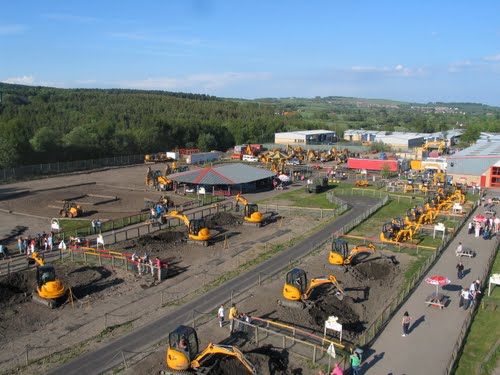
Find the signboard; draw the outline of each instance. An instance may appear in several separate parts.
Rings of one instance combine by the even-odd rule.
[[[327,329],[333,330],[334,331],[339,332],[340,336],[339,340],[342,341],[342,326],[338,321],[338,317],[332,316],[331,316],[325,321],[324,336],[325,338]]]

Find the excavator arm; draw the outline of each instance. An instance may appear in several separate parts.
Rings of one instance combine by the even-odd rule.
[[[238,193],[235,197],[236,204],[238,204],[238,202],[240,202],[245,205],[247,205],[249,202],[239,194]]]
[[[328,277],[324,277],[312,278],[310,283],[306,291],[303,295],[301,299],[306,300],[309,298],[310,294],[314,288],[320,285],[326,284],[329,283],[333,284],[337,290],[336,294],[337,294],[338,297],[343,297],[344,291],[340,286],[335,276],[331,275]]]
[[[205,350],[198,355],[191,363],[191,368],[196,369],[202,367],[203,361],[207,360],[211,357],[215,355],[222,355],[234,357],[236,358],[243,364],[250,374],[254,374],[257,375],[258,373],[254,365],[249,361],[245,357],[241,351],[235,347],[231,346],[221,345],[210,343]]]
[[[166,216],[174,217],[179,219],[183,221],[187,228],[188,227],[189,229],[190,222],[186,215],[183,215],[181,214],[177,211],[172,211]]]
[[[29,257],[29,259],[31,259],[35,262],[40,266],[44,266],[45,264],[43,258],[40,257],[38,252],[34,251]],[[32,262],[31,264],[33,264]]]
[[[350,264],[353,258],[358,254],[364,252],[376,252],[376,248],[375,245],[370,243],[371,244],[357,246],[352,250],[348,257],[344,262],[344,264]]]

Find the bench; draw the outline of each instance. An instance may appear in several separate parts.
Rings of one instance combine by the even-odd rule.
[[[475,256],[475,252],[473,250],[469,249],[464,249],[460,252],[456,252],[456,256],[459,257],[466,256],[470,258],[473,258]]]
[[[437,293],[433,293],[427,297],[425,302],[429,308],[429,306],[437,307],[441,309],[443,309],[445,306],[448,299],[449,298],[445,295],[440,293],[436,294]]]

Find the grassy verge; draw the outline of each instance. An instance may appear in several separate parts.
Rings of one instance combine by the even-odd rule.
[[[455,374],[458,375],[475,374],[477,369],[495,344],[499,338],[500,326],[500,321],[498,309],[500,308],[500,287],[495,287],[492,292],[490,297],[484,296],[482,300],[485,304],[486,308],[484,310],[480,307],[475,317],[468,334],[465,340],[465,344],[462,351]],[[489,374],[493,373],[500,358],[500,347],[497,347],[496,351],[484,365],[481,374]],[[497,256],[492,269],[492,273],[500,273],[500,258],[497,254]],[[496,311],[487,305],[488,303],[497,305]]]

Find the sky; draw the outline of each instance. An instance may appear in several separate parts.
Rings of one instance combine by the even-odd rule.
[[[414,102],[473,102],[500,106],[500,1],[440,0],[377,1],[369,0],[194,0],[136,1],[120,0],[52,1],[24,0],[21,7],[17,1],[2,2],[0,14],[0,82],[68,88],[121,88],[161,90],[205,94],[229,98],[239,98],[341,96],[390,99]]]

